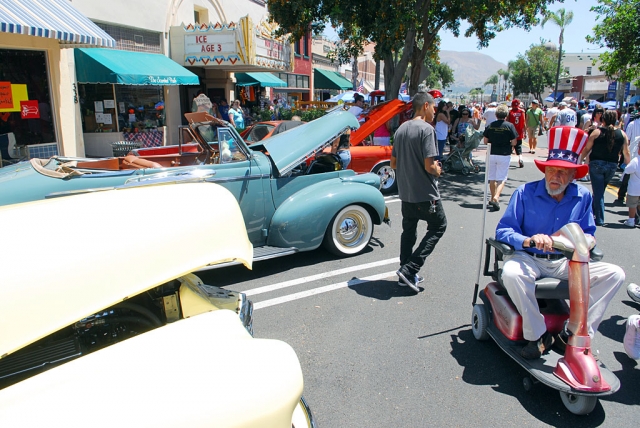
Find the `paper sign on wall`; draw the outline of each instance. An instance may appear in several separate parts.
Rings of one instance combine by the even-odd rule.
[[[115,101],[113,100],[104,100],[104,108],[107,109],[111,109],[115,108]]]
[[[103,114],[103,123],[107,125],[111,125],[113,123],[112,120],[112,115],[110,114]]]
[[[124,113],[125,111],[125,106],[124,102],[120,102],[118,103],[119,107],[119,111],[120,113]]]
[[[101,101],[96,101],[94,102],[95,112],[97,113],[101,113],[104,111],[103,106],[103,102]]]
[[[10,82],[0,82],[0,108],[13,108],[13,96]]]

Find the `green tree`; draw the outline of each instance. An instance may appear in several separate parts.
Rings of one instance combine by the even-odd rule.
[[[610,77],[617,77],[619,81],[629,82],[640,79],[640,0],[599,0],[600,5],[591,8],[591,10],[597,12],[602,20],[599,24],[594,27],[594,37],[586,37],[589,42],[608,48],[610,51],[600,54],[601,65],[599,67]]]
[[[280,25],[278,35],[290,33],[294,39],[300,39],[309,29],[319,34],[328,23],[337,30],[342,43],[336,56],[343,64],[349,58],[361,51],[365,42],[375,42],[375,59],[384,60],[385,87],[388,99],[395,98],[409,64],[413,64],[409,87],[410,93],[415,93],[419,83],[422,69],[427,58],[437,54],[439,42],[438,34],[443,28],[452,31],[455,36],[459,36],[461,21],[470,23],[464,35],[468,37],[476,35],[479,47],[486,47],[497,32],[513,27],[520,27],[528,30],[539,22],[537,15],[547,11],[546,6],[555,0],[409,0],[391,2],[384,0],[268,0],[270,19]]]
[[[452,68],[447,64],[429,58],[425,63],[423,69],[428,71],[427,76],[420,82],[431,88],[440,88],[444,89],[454,83],[455,80]]]
[[[558,81],[560,74],[560,70],[562,58],[562,48],[564,40],[564,30],[572,21],[574,16],[572,11],[567,12],[564,8],[560,8],[557,12],[546,12],[541,23],[542,28],[549,20],[560,28],[559,43],[559,49],[557,61],[557,69],[555,77],[554,96],[556,96],[558,89]]]
[[[528,93],[534,94],[535,98],[541,99],[545,88],[553,85],[555,74],[554,70],[556,63],[556,58],[557,52],[548,50],[542,40],[539,45],[533,45],[526,51],[524,55],[518,55],[517,59],[509,62],[511,70],[511,82],[513,86],[515,94]]]

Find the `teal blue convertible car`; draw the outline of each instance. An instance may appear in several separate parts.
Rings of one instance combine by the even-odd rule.
[[[168,147],[134,150],[126,156],[100,159],[55,157],[47,160],[34,159],[0,169],[0,205],[4,205],[121,186],[149,185],[155,182],[193,180],[219,183],[233,193],[239,202],[250,240],[254,246],[254,261],[315,249],[322,245],[335,254],[343,256],[358,254],[366,248],[372,236],[374,225],[388,221],[384,199],[379,189],[381,180],[373,173],[357,175],[352,170],[341,170],[334,156],[321,152],[345,131],[359,127],[356,118],[348,112],[338,111],[273,137],[249,148],[235,130],[228,123],[201,113],[187,113],[189,127],[183,129],[188,143]],[[184,206],[184,216],[189,219],[189,206]],[[215,220],[215,211],[208,220]]]

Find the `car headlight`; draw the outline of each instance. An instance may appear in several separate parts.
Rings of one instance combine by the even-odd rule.
[[[252,301],[248,299],[244,293],[239,293],[239,304],[238,315],[244,326],[252,337],[254,333],[253,330],[253,315],[252,317],[253,309],[253,305]]]

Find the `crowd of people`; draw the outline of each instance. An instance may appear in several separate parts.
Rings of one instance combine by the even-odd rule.
[[[603,223],[603,186],[610,180],[619,164],[626,165],[628,219],[624,224],[635,226],[640,189],[640,176],[637,156],[631,160],[628,137],[622,128],[626,125],[634,146],[631,152],[640,153],[640,114],[630,111],[628,120],[597,106],[590,112],[584,108],[585,102],[576,102],[575,109],[562,102],[545,113],[535,99],[525,112],[517,99],[513,101],[510,110],[505,104],[490,103],[482,113],[476,106],[454,109],[452,104],[441,101],[436,105],[432,95],[420,91],[413,99],[414,117],[400,126],[395,133],[390,167],[395,168],[402,214],[402,233],[400,241],[400,267],[397,272],[398,284],[420,292],[419,284],[425,279],[418,274],[446,231],[447,222],[437,182],[442,173],[441,157],[448,139],[454,144],[459,144],[469,126],[479,129],[481,118],[485,120],[484,141],[492,143],[487,174],[491,189],[490,206],[496,211],[500,210],[499,197],[507,176],[511,154],[515,150],[522,168],[522,143],[526,129],[531,154],[535,152],[538,136],[548,131],[549,151],[546,161],[535,159],[535,165],[544,175],[543,179],[522,185],[515,190],[496,229],[496,239],[514,246],[515,252],[505,257],[502,278],[505,288],[522,317],[524,338],[528,341],[521,351],[523,359],[537,359],[555,344],[566,345],[571,334],[567,327],[559,334],[549,334],[535,296],[535,280],[542,277],[568,279],[568,258],[553,249],[550,235],[560,226],[576,222],[586,235],[594,235],[597,227]],[[592,262],[590,266],[591,295],[587,323],[588,333],[593,338],[608,305],[625,280],[625,272],[619,267],[610,263]],[[640,316],[630,316],[627,322],[627,329],[623,342],[629,357],[640,359]],[[589,172],[592,176],[593,192],[575,182]],[[640,302],[640,287],[631,283],[626,290],[633,301]],[[427,233],[417,245],[417,226],[420,221],[427,222]]]

